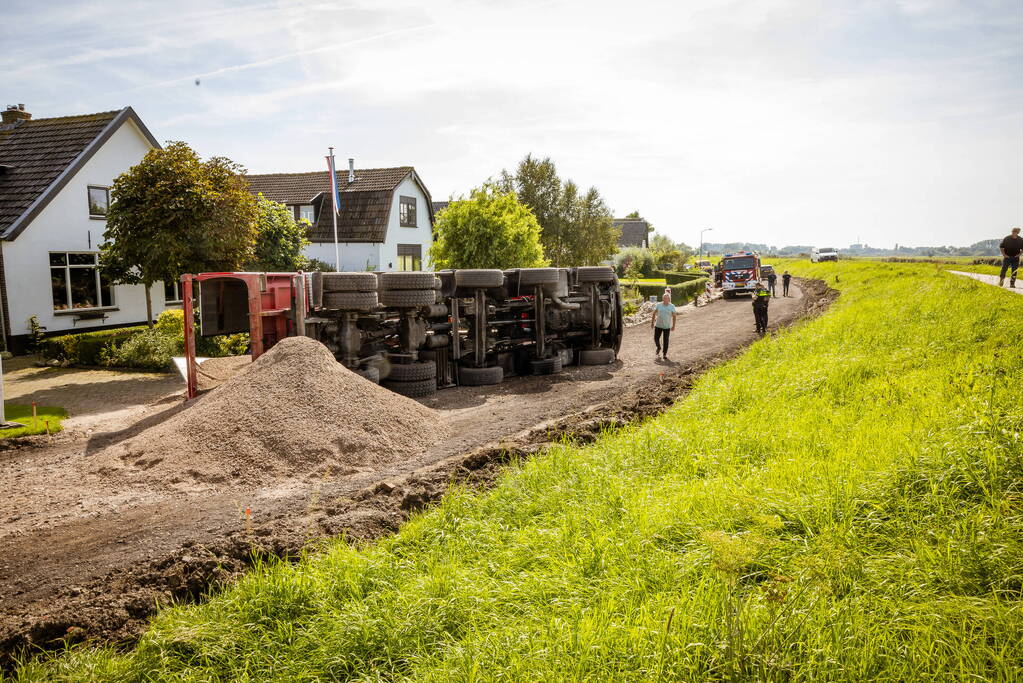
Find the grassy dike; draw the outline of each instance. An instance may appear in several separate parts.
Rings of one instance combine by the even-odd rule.
[[[406,679],[437,680],[676,680],[733,679],[809,680],[1018,679],[1023,669],[1023,504],[1019,390],[1023,298],[922,264],[784,262],[795,274],[821,278],[844,292],[828,314],[751,347],[746,354],[706,374],[688,397],[659,418],[608,436],[585,448],[561,447],[511,469],[490,492],[455,491],[393,536],[359,550],[340,542],[296,565],[267,564],[203,605],[163,610],[136,648],[125,654],[83,648],[20,669],[18,680],[225,680]]]

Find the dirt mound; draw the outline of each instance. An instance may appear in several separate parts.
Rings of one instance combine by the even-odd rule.
[[[210,358],[198,365],[197,370],[197,387],[199,391],[207,391],[221,385],[247,367],[251,362],[251,355],[240,355],[214,358]]]
[[[435,411],[365,380],[338,363],[322,344],[306,337],[286,338],[239,373],[168,420],[96,455],[97,473],[112,476],[130,475],[148,482],[178,487],[192,483],[217,484],[228,482],[258,484],[313,472],[324,477],[364,465],[403,460],[421,452],[444,433]]]

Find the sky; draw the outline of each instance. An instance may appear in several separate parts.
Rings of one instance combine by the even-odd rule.
[[[703,229],[706,241],[818,245],[963,245],[1004,235],[1023,218],[1023,0],[615,0],[380,0],[332,2],[324,0],[175,0],[171,2],[4,0],[0,34],[0,105],[23,103],[36,118],[134,107],[158,140],[185,140],[204,156],[227,156],[255,173],[323,170],[328,146],[335,147],[340,166],[353,156],[359,168],[413,165],[437,201],[461,195],[530,154],[553,159],[562,177],[599,189],[616,216],[637,210],[662,233],[695,246]]]

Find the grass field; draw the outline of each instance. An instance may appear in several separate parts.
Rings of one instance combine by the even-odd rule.
[[[706,374],[689,395],[660,417],[606,436],[588,447],[565,445],[510,469],[494,490],[455,490],[392,537],[359,549],[339,541],[294,565],[269,562],[203,605],[163,610],[136,648],[126,653],[81,648],[22,668],[18,680],[350,680],[910,680],[927,679],[1018,680],[1023,673],[1023,501],[1018,363],[1023,343],[1011,321],[1023,315],[1023,299],[927,265],[845,262],[815,265],[786,261],[795,274],[821,277],[843,294],[825,316],[753,345],[744,355]]]
[[[43,434],[47,432],[53,433],[61,431],[63,419],[67,418],[67,413],[63,408],[55,407],[37,406],[36,413],[36,419],[33,419],[31,406],[5,403],[5,416],[8,421],[22,423],[24,427],[8,429],[0,429],[0,439],[39,434]]]

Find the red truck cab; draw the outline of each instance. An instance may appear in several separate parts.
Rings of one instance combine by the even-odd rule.
[[[725,298],[732,298],[739,294],[753,293],[761,277],[760,268],[760,256],[755,252],[737,252],[724,255],[719,264],[719,269],[721,273],[721,286]]]

